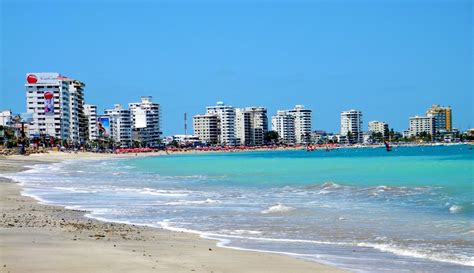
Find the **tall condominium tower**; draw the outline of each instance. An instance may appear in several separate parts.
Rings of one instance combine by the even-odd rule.
[[[438,105],[433,105],[431,108],[426,111],[426,116],[434,118],[434,132],[451,132],[452,130],[452,111],[451,107],[446,107]]]
[[[234,107],[225,105],[223,102],[218,102],[216,106],[207,106],[207,114],[214,115],[218,116],[218,129],[219,127],[218,136],[218,143],[225,145],[234,145],[238,144],[235,135],[235,111]]]
[[[362,112],[357,110],[352,109],[345,111],[341,112],[341,123],[340,132],[341,136],[350,137],[349,141],[356,143],[360,143],[363,141],[362,122]]]
[[[198,137],[200,141],[204,142],[204,143],[213,145],[218,143],[219,130],[218,125],[219,123],[217,114],[201,114],[193,116],[193,122],[194,134]]]
[[[287,111],[283,111],[279,110],[275,116],[272,116],[272,130],[277,132],[279,136],[280,141],[287,144],[292,144],[296,142],[295,131],[295,116],[291,114]]]
[[[268,130],[268,125],[267,112],[266,108],[262,107],[248,107],[244,108],[235,108],[235,135],[238,142],[243,145],[260,145],[264,144],[264,135]]]
[[[104,112],[110,119],[110,135],[117,145],[123,148],[127,147],[131,147],[132,141],[132,127],[130,110],[124,108],[119,104],[115,104],[113,109],[109,109]]]
[[[26,76],[26,95],[27,113],[32,114],[32,121],[29,127],[29,136],[50,136],[61,140],[65,143],[71,140],[71,118],[69,82],[61,79],[59,73],[28,73]],[[76,108],[71,111],[77,111]],[[71,114],[76,115],[77,113]]]
[[[312,110],[304,109],[304,105],[296,105],[294,109],[288,111],[289,114],[294,116],[295,128],[295,139],[297,144],[303,144],[309,142],[311,138],[312,124]]]
[[[141,146],[148,147],[155,147],[159,145],[161,141],[161,137],[162,133],[161,128],[160,104],[152,102],[152,96],[141,96],[141,102],[133,103],[129,103],[132,125],[132,139],[139,142]]]

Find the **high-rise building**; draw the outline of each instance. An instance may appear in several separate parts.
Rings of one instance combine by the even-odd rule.
[[[97,139],[99,135],[97,123],[98,122],[97,107],[96,105],[86,104],[84,104],[84,111],[85,117],[87,121],[88,133],[88,140],[95,140]]]
[[[84,111],[84,92],[85,84],[78,80],[63,76],[58,77],[59,80],[67,82],[69,86],[69,102],[70,116],[69,120],[70,126],[70,139],[72,143],[76,144],[82,144],[86,142],[88,138],[88,123]]]
[[[264,136],[268,129],[268,125],[267,112],[266,108],[260,107],[249,107],[245,108],[235,108],[235,135],[238,142],[243,145],[260,145],[264,144]]]
[[[115,142],[122,148],[127,147],[131,147],[132,141],[132,127],[130,110],[124,108],[119,104],[115,104],[113,109],[108,109],[104,112],[110,119],[110,135]]]
[[[389,129],[389,125],[387,123],[379,121],[370,121],[368,124],[368,129],[369,133],[379,133],[383,135],[384,137],[388,136]]]
[[[129,103],[130,113],[131,111],[132,131],[132,139],[139,142],[141,146],[150,147],[155,147],[159,145],[161,141],[161,136],[162,134],[161,127],[160,104],[152,102],[152,96],[141,96],[141,102],[135,103]]]
[[[409,120],[409,127],[410,135],[413,136],[417,136],[421,133],[426,133],[431,135],[435,132],[434,130],[435,118],[433,117],[426,117],[416,116],[414,117],[410,117]]]
[[[218,143],[219,128],[218,127],[218,118],[217,114],[202,114],[193,116],[193,122],[194,134],[198,137],[200,141],[204,142],[204,143],[213,145]]]
[[[446,107],[438,105],[433,105],[431,108],[426,111],[426,116],[429,117],[433,117],[434,119],[434,127],[433,129],[435,133],[438,132],[451,132],[452,130],[452,111],[451,107]]]
[[[358,110],[351,109],[351,110],[344,111],[340,113],[341,120],[340,135],[348,139],[348,141],[355,143],[360,143],[363,141],[362,120],[362,112]]]
[[[207,114],[213,115],[217,115],[218,119],[218,129],[219,127],[218,136],[218,143],[225,145],[234,145],[238,144],[235,135],[235,111],[234,107],[225,105],[223,102],[218,102],[216,106],[211,106],[207,107]]]
[[[287,111],[283,111],[279,110],[275,116],[272,116],[272,130],[277,132],[279,136],[280,141],[287,144],[293,144],[296,142],[295,131],[295,116],[291,114]]]
[[[312,124],[312,111],[308,109],[304,109],[304,105],[296,105],[294,109],[288,111],[289,114],[294,116],[295,128],[295,139],[297,144],[302,144],[310,142],[311,138]]]
[[[58,73],[28,73],[26,81],[27,112],[32,115],[32,122],[29,127],[29,136],[49,135],[56,138],[73,145],[79,145],[85,143],[88,138],[88,127],[87,120],[84,113],[84,90],[85,84],[78,80],[63,76]]]
[[[59,73],[28,73],[26,79],[26,95],[27,113],[31,114],[32,118],[32,122],[29,126],[29,136],[49,135],[64,142],[71,140],[70,116],[71,116],[70,101],[69,82],[61,79]]]

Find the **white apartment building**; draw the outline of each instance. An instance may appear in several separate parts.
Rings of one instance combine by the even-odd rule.
[[[277,132],[279,136],[281,142],[288,144],[292,144],[296,142],[295,131],[295,116],[291,114],[287,111],[283,111],[279,110],[275,116],[272,116],[272,130]]]
[[[201,141],[207,144],[218,144],[219,132],[218,124],[219,126],[218,118],[218,114],[202,114],[193,116],[193,125],[194,133],[199,139]]]
[[[70,136],[69,138],[72,143],[75,144],[85,143],[88,139],[88,123],[84,111],[84,90],[85,84],[81,81],[66,77],[60,75],[58,79],[67,82],[69,86],[69,101],[70,117],[69,121],[70,125]]]
[[[380,133],[384,136],[385,136],[389,129],[388,127],[389,127],[387,123],[379,121],[370,121],[368,124],[368,131],[371,133]]]
[[[217,115],[218,119],[218,126],[219,130],[218,137],[218,143],[225,145],[234,145],[238,144],[235,135],[235,111],[234,107],[225,105],[223,102],[217,102],[217,106],[211,106],[207,107],[207,114],[213,115]]]
[[[340,113],[341,121],[340,131],[340,135],[347,138],[350,132],[352,137],[350,141],[360,143],[363,141],[362,122],[362,112],[358,110],[351,109],[351,110],[344,111]]]
[[[264,145],[264,136],[268,129],[268,123],[267,112],[266,108],[262,107],[249,107],[245,108],[235,108],[235,133],[237,141],[238,142],[243,145]]]
[[[97,113],[97,105],[85,104],[84,107],[84,114],[87,121],[88,133],[88,139],[91,140],[95,140],[98,138],[98,134],[97,119],[98,118]]]
[[[113,109],[109,109],[104,111],[105,115],[110,116],[110,135],[115,142],[121,147],[123,148],[127,147],[131,147],[132,141],[132,126],[130,110],[124,108],[119,104],[115,104]]]
[[[289,114],[294,116],[295,130],[295,137],[296,143],[300,144],[307,143],[311,141],[312,121],[312,110],[304,109],[304,105],[296,105],[294,109],[288,111]]]
[[[419,116],[409,117],[409,126],[410,136],[416,136],[423,132],[427,133],[428,134],[433,135],[435,128],[435,118],[433,117]]]
[[[63,141],[70,140],[70,117],[71,113],[70,106],[70,101],[69,82],[61,80],[59,73],[30,73],[25,76],[27,81],[25,85],[26,91],[26,103],[27,113],[31,114],[32,120],[28,127],[28,132],[30,136],[48,135]]]
[[[152,102],[152,96],[141,96],[141,102],[133,103],[129,103],[129,107],[131,115],[132,129],[132,139],[139,142],[142,146],[147,147],[155,147],[159,145],[161,141],[161,136],[162,134],[161,127],[160,104]]]
[[[12,125],[12,121],[13,115],[11,110],[1,110],[0,113],[0,126],[10,127]]]

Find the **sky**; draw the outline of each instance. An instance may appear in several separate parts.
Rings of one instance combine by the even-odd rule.
[[[29,72],[56,72],[85,82],[86,103],[96,104],[101,109],[112,108],[115,103],[126,104],[140,100],[140,96],[149,95],[162,106],[163,130],[165,135],[184,133],[183,116],[186,111],[189,116],[205,112],[205,107],[220,101],[235,107],[267,106],[269,118],[279,109],[292,109],[297,103],[313,110],[313,128],[339,133],[341,110],[356,109],[363,111],[364,131],[371,120],[385,121],[398,132],[407,129],[409,116],[422,115],[433,104],[451,106],[453,110],[453,126],[464,130],[474,126],[473,31],[473,3],[469,0],[402,0],[266,1],[107,1],[50,1],[0,0],[0,109],[11,109],[17,113],[25,112],[25,75]]]

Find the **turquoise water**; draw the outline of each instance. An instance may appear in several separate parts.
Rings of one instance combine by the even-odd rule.
[[[426,147],[397,147],[390,153],[381,148],[345,149],[327,151],[289,151],[179,155],[103,161],[77,161],[37,167],[29,171],[17,174],[13,178],[21,181],[25,186],[25,193],[48,203],[59,204],[90,211],[89,216],[100,219],[140,224],[199,233],[208,238],[218,239],[221,246],[283,253],[305,259],[327,263],[362,272],[396,271],[401,272],[471,272],[474,266],[474,206],[473,202],[474,164],[474,151],[466,145]]]

